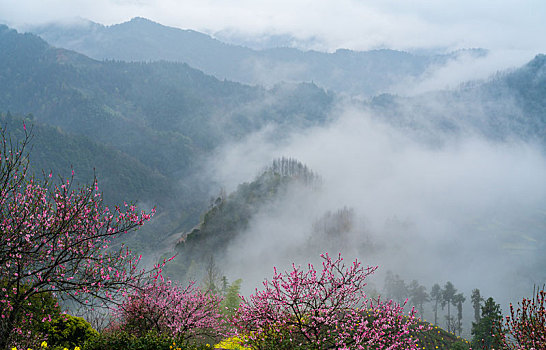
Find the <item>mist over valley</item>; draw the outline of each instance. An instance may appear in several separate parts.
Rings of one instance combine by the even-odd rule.
[[[469,299],[472,290],[478,288],[484,296],[492,296],[506,312],[509,303],[521,299],[546,282],[546,60],[544,52],[503,54],[487,48],[465,47],[446,50],[346,49],[323,51],[261,43],[245,46],[219,41],[230,37],[228,31],[212,36],[199,31],[179,29],[137,16],[129,21],[108,26],[84,19],[20,25],[19,30],[0,24],[0,120],[15,141],[23,139],[22,124],[32,130],[31,172],[41,177],[42,171],[68,178],[73,171],[76,183],[90,183],[96,175],[107,203],[134,202],[143,209],[158,208],[154,219],[122,242],[145,256],[146,265],[177,255],[165,268],[165,275],[180,281],[214,279],[218,285],[240,279],[241,294],[250,295],[275,266],[282,271],[293,264],[320,263],[321,252],[379,267],[367,286],[369,295],[395,298],[389,284],[395,276],[408,286],[413,279],[427,288],[450,281]],[[466,301],[462,334],[470,339],[472,306]],[[288,36],[279,36],[281,42],[313,43]],[[427,305],[423,316],[430,320],[432,309]]]

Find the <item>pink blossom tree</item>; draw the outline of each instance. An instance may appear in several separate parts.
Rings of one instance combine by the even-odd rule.
[[[116,313],[120,322],[119,327],[138,336],[142,336],[152,330],[178,338],[182,341],[196,340],[212,337],[217,337],[223,329],[223,317],[220,311],[220,305],[222,298],[218,295],[200,290],[193,282],[184,287],[170,281],[164,281],[160,278],[157,278],[128,297],[118,308]]]
[[[242,304],[232,321],[239,333],[246,338],[246,344],[256,349],[292,349],[296,348],[313,349],[416,349],[416,339],[412,338],[412,334],[423,328],[417,325],[413,309],[407,316],[403,316],[403,306],[397,305],[391,301],[387,302],[368,300],[364,292],[365,279],[375,271],[377,267],[364,267],[356,260],[349,266],[345,266],[340,255],[335,261],[324,253],[321,273],[310,264],[306,270],[294,265],[290,271],[280,273],[275,269],[272,280],[263,282],[264,289],[244,299]]]
[[[110,240],[140,226],[153,215],[154,209],[151,213],[139,212],[135,206],[124,203],[122,207],[109,208],[103,204],[96,180],[89,186],[75,187],[70,180],[61,180],[61,184],[53,185],[50,175],[43,180],[38,180],[27,173],[28,155],[26,151],[31,135],[25,128],[23,141],[15,143],[1,130],[0,164],[0,349],[7,348],[10,339],[31,331],[18,327],[37,312],[31,300],[50,292],[57,298],[68,299],[83,305],[95,305],[114,300],[130,290],[144,272],[136,267],[140,259],[123,247],[118,250],[109,249]]]
[[[541,289],[537,290],[532,299],[527,298],[523,298],[516,308],[514,305],[510,304],[510,315],[505,318],[504,330],[501,325],[497,325],[497,331],[498,335],[501,339],[502,349],[533,350],[546,349],[546,292],[543,285]]]

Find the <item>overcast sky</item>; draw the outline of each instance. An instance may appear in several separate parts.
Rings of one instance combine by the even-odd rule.
[[[424,48],[443,48],[450,49],[480,47],[496,50],[526,51],[533,54],[546,51],[546,1],[540,0],[303,0],[0,0],[0,21],[20,29],[25,24],[77,17],[85,18],[107,25],[123,22],[137,16],[148,18],[166,25],[212,33],[225,30],[239,35],[259,37],[264,34],[289,34],[301,40],[313,39],[314,49],[333,50],[340,48],[360,50],[379,48],[407,49]]]

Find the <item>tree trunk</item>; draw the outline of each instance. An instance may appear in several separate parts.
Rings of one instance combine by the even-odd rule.
[[[437,299],[435,304],[434,311],[434,324],[437,325],[437,313],[438,305],[438,301]]]
[[[15,310],[14,310],[10,312],[8,317],[3,319],[0,323],[0,349],[7,349],[8,347],[8,343],[10,335],[12,332],[14,328],[16,318],[16,314]]]
[[[448,327],[447,331],[450,332],[451,332],[451,325],[450,308],[450,301],[447,302],[448,310]]]

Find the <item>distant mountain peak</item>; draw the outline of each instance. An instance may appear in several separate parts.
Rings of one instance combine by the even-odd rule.
[[[149,19],[142,17],[136,16],[138,17],[134,17],[128,22],[150,22],[157,23]]]
[[[153,29],[157,31],[166,31],[182,33],[189,33],[200,36],[205,37],[211,40],[215,40],[208,34],[189,29],[183,29],[181,28],[168,26],[144,17],[133,17],[132,19],[126,22],[121,23],[113,25],[112,27],[123,27],[132,28],[137,27],[149,29]]]
[[[168,27],[152,20],[142,17],[134,17],[130,20],[116,25],[138,24],[146,25],[150,25],[162,27]]]

